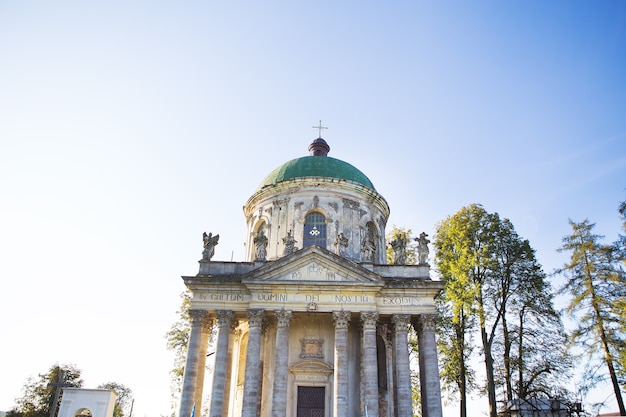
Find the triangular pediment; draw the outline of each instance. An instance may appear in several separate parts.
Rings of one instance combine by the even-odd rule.
[[[242,282],[268,282],[279,282],[283,283],[290,282],[311,282],[328,284],[346,282],[354,282],[378,284],[382,284],[382,279],[378,275],[363,267],[317,246],[311,246],[272,262],[252,271],[242,278]]]

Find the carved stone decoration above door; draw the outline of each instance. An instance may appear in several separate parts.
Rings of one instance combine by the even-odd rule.
[[[324,339],[320,338],[313,338],[309,337],[300,339],[301,345],[301,349],[300,358],[304,359],[313,358],[324,359],[323,350]]]
[[[309,360],[304,360],[296,363],[288,368],[293,375],[296,382],[305,383],[329,383],[329,377],[333,374],[333,370],[332,366],[325,362],[320,360],[311,359]]]

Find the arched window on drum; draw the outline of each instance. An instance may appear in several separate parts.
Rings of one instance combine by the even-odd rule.
[[[303,247],[314,245],[317,245],[323,248],[327,249],[326,239],[327,241],[326,228],[326,221],[325,216],[317,212],[312,212],[306,216],[304,226]]]

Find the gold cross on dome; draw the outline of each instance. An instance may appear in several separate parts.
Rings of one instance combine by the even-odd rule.
[[[323,129],[328,129],[328,127],[323,127],[322,124],[321,119],[318,126],[314,126],[311,128],[315,128],[318,129],[318,138],[321,138],[321,133]]]

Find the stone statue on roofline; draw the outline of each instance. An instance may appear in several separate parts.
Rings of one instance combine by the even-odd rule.
[[[394,258],[393,265],[405,265],[406,261],[407,253],[406,255],[407,238],[406,233],[401,231],[396,231],[394,234],[390,244],[394,252]]]
[[[428,265],[428,261],[429,249],[428,244],[431,241],[427,237],[428,235],[424,232],[422,232],[419,237],[414,240],[418,242],[417,252],[418,250],[418,255],[419,265]]]
[[[212,233],[207,234],[205,231],[203,234],[203,242],[204,248],[202,254],[202,261],[210,261],[213,256],[215,251],[215,247],[218,243],[219,239],[219,234],[213,236]]]

